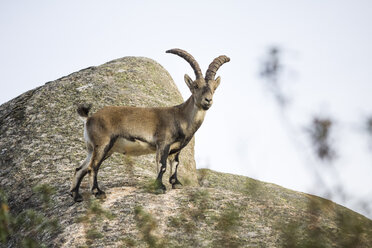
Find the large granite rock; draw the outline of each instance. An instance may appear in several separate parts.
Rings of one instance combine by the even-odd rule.
[[[105,105],[168,106],[181,103],[182,99],[170,76],[160,65],[150,59],[129,57],[110,62],[101,66],[88,68],[30,91],[0,106],[0,247],[121,247],[371,247],[372,237],[372,221],[361,215],[325,199],[287,189],[241,176],[214,172],[209,170],[199,170],[197,178],[193,156],[193,141],[181,154],[180,179],[191,186],[158,195],[151,188],[156,169],[153,156],[134,157],[130,158],[120,155],[115,155],[103,163],[98,176],[100,184],[108,198],[97,201],[89,192],[87,178],[83,183],[81,189],[84,199],[82,203],[74,203],[68,192],[74,168],[85,158],[83,135],[83,125],[76,115],[76,105],[83,102],[94,103],[93,111]]]

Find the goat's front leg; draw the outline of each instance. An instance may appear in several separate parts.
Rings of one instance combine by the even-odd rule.
[[[177,163],[176,164],[175,171],[173,175],[169,178],[169,183],[172,184],[172,189],[176,189],[181,187],[182,185],[180,181],[178,180],[177,175],[177,171],[179,163],[179,156],[180,152],[178,152],[175,156],[174,160],[172,161],[171,162],[173,167],[173,162]],[[172,171],[171,172],[172,174]]]
[[[159,148],[158,147],[156,154],[156,173],[159,174],[160,170],[160,156],[161,158],[160,153],[161,152]]]
[[[161,167],[156,180],[158,187],[164,193],[166,190],[166,188],[162,182],[162,177],[166,170],[166,165],[169,152],[170,148],[170,145],[160,145],[162,146],[158,146],[157,153],[157,158],[160,158],[160,161]]]

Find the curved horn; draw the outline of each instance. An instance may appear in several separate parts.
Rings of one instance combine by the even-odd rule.
[[[217,71],[220,67],[221,66],[225,63],[230,61],[230,58],[224,55],[222,55],[214,59],[212,63],[210,64],[206,73],[206,78],[205,76],[206,81],[211,80],[213,80]]]
[[[203,78],[203,76],[199,65],[192,55],[191,55],[187,52],[181,49],[175,48],[177,49],[171,49],[166,51],[166,53],[172,53],[177,55],[185,59],[191,66],[194,71],[195,75],[196,75],[196,79]]]

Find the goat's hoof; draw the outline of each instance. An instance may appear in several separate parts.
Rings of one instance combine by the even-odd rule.
[[[103,191],[99,189],[96,189],[92,191],[92,192],[96,198],[101,199],[105,199],[106,197],[106,193]]]
[[[177,182],[172,184],[172,189],[180,189],[184,186],[178,181]]]
[[[160,188],[156,190],[155,193],[156,194],[165,194],[166,193],[166,189],[162,189],[162,187],[160,190]]]
[[[83,200],[82,194],[81,196],[79,193],[75,192],[71,192],[70,195],[74,198],[72,199],[76,202],[82,202]]]
[[[164,194],[166,192],[166,188],[164,184],[158,182],[157,185],[157,187],[155,191],[156,194]]]

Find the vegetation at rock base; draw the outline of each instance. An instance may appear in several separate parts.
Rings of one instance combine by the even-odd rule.
[[[240,215],[235,206],[231,205],[230,205],[223,210],[218,218],[216,218],[216,229],[220,232],[220,236],[214,241],[214,244],[218,247],[230,247],[232,248],[239,247],[243,244],[242,243],[239,239],[239,238],[236,234],[240,225],[242,220],[241,221]]]
[[[0,211],[0,241],[1,243],[5,243],[7,240],[7,239],[11,232],[11,216],[9,212],[9,208],[6,195],[4,193],[1,189],[0,191],[0,202],[1,206]]]
[[[99,200],[91,199],[89,199],[88,204],[88,206],[85,215],[78,217],[77,222],[83,223],[83,227],[85,234],[86,241],[86,245],[91,246],[94,242],[94,240],[104,237],[104,234],[97,229],[97,223],[102,221],[104,219],[112,220],[114,217],[111,212],[102,208],[102,207]]]
[[[161,190],[161,185],[158,181],[153,179],[154,178],[147,178],[141,185],[141,186],[145,192],[155,194],[162,194],[164,193],[162,189]]]
[[[57,234],[60,228],[57,219],[48,217],[42,212],[51,206],[51,197],[55,190],[50,186],[46,184],[42,184],[34,187],[33,190],[35,194],[36,201],[41,201],[43,207],[38,209],[29,208],[24,210],[17,214],[11,213],[11,210],[8,205],[7,198],[4,192],[0,190],[1,205],[0,216],[0,242],[5,244],[11,235],[17,235],[14,245],[21,247],[40,247],[44,246],[42,241],[43,237]]]
[[[142,238],[150,248],[162,247],[166,247],[167,240],[164,238],[161,239],[157,237],[155,233],[157,228],[157,223],[153,216],[147,212],[140,206],[136,206],[134,210],[136,223],[139,230]]]
[[[1,194],[2,206],[0,217],[2,243],[6,242],[10,235],[18,235],[17,239],[10,239],[13,245],[28,247],[51,246],[51,239],[65,234],[61,228],[71,228],[71,224],[76,225],[73,232],[69,231],[69,238],[82,231],[82,236],[77,236],[69,241],[77,247],[231,247],[368,247],[372,239],[372,221],[358,214],[325,199],[285,189],[278,186],[240,176],[204,170],[199,170],[204,179],[201,187],[187,187],[158,195],[135,187],[118,188],[115,192],[107,191],[107,200],[97,200],[90,196],[83,203],[71,205],[67,208],[77,211],[68,222],[62,222],[60,228],[55,227],[56,221],[53,216],[47,217],[42,211],[48,212],[56,207],[50,201],[55,197],[49,193],[57,191],[48,185],[39,185],[34,188],[34,201],[39,203],[40,208],[24,210],[15,217],[8,209],[5,194]],[[70,227],[65,225],[70,222]]]

